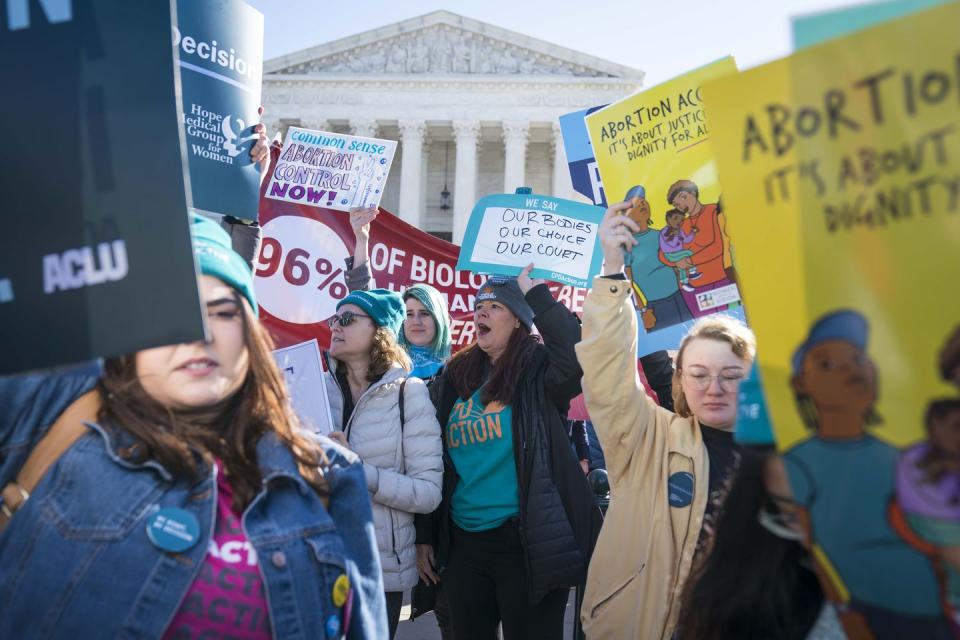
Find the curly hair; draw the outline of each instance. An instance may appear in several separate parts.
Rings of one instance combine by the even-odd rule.
[[[400,344],[396,336],[390,329],[380,326],[375,331],[370,352],[370,360],[367,371],[367,381],[372,383],[378,380],[395,362],[409,372],[412,367],[412,362],[407,352]],[[345,366],[342,362],[340,368]]]

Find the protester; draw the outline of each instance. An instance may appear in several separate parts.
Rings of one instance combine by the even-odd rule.
[[[590,444],[584,420],[568,420],[568,437],[572,446],[579,463],[584,473],[589,473],[590,469]]]
[[[504,638],[560,638],[563,632],[563,615],[569,587],[581,582],[601,518],[567,439],[565,417],[570,400],[580,392],[580,371],[573,348],[581,335],[577,318],[553,298],[544,282],[530,279],[531,264],[516,278],[492,277],[478,290],[474,317],[477,327],[477,341],[453,357],[439,378],[439,415],[445,427],[444,499],[433,518],[429,533],[436,549],[437,571],[448,597],[456,640],[492,637],[501,621]],[[530,333],[535,323],[543,341]]]
[[[374,506],[373,511],[386,595],[390,638],[394,636],[398,624],[404,591],[412,588],[417,582],[414,513],[431,513],[440,502],[442,471],[440,430],[428,392],[422,380],[409,376],[410,360],[396,340],[403,320],[403,302],[398,294],[384,289],[373,289],[368,291],[354,291],[337,304],[337,314],[330,319],[332,333],[328,361],[330,373],[325,375],[335,429],[331,436],[360,455]]]
[[[101,373],[96,366],[70,373],[0,378],[0,482],[4,487],[0,564],[0,637],[196,637],[209,635],[257,638],[296,636],[382,638],[387,632],[381,578],[371,526],[372,515],[362,467],[356,456],[325,439],[300,429],[272,355],[270,338],[258,320],[251,273],[216,223],[195,216],[192,227],[201,291],[208,316],[209,340],[150,349],[107,360]]]
[[[438,290],[428,284],[416,283],[405,289],[402,295],[405,307],[405,319],[399,334],[399,342],[411,358],[413,365],[410,375],[422,379],[429,384],[436,378],[451,354],[451,323],[446,302]],[[354,254],[347,262],[346,282],[351,291],[368,289],[374,284],[369,263],[369,237],[371,224],[378,214],[378,209],[374,207],[350,211],[350,222],[356,238]]]
[[[829,640],[846,638],[834,607],[826,600],[812,561],[805,547],[809,544],[790,490],[782,459],[768,446],[742,450],[742,462],[719,522],[711,553],[686,586],[676,640],[719,640],[729,638],[773,638],[787,640]]]
[[[261,229],[257,219],[247,219],[230,215],[224,215],[220,221],[221,226],[230,237],[233,250],[241,256],[248,266],[252,270],[260,250],[261,240]],[[256,123],[251,130],[256,137],[256,143],[251,146],[249,154],[251,162],[259,164],[261,185],[269,173],[270,157],[270,148],[265,125],[261,123]],[[262,106],[258,109],[258,115],[262,117],[264,110]]]
[[[677,621],[684,582],[691,569],[709,547],[712,521],[717,515],[741,457],[731,437],[738,409],[738,385],[748,372],[755,353],[755,337],[741,322],[719,314],[700,318],[680,343],[673,380],[674,413],[655,404],[640,385],[636,375],[637,319],[630,297],[631,288],[623,273],[624,255],[635,243],[636,222],[621,214],[631,206],[626,201],[609,208],[598,230],[605,261],[603,276],[596,279],[584,305],[584,339],[576,348],[584,374],[584,396],[604,451],[611,484],[611,503],[591,565],[581,613],[585,633],[591,638],[670,638]]]

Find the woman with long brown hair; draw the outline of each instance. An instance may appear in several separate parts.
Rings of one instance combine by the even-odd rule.
[[[229,236],[210,220],[196,216],[192,228],[209,331],[208,340],[154,348],[107,360],[100,376],[89,371],[0,379],[0,482],[3,488],[0,578],[0,637],[146,637],[185,638],[211,635],[250,638],[309,636],[379,638],[387,633],[382,588],[363,469],[356,456],[327,440],[300,429],[272,354],[269,336],[258,321],[251,273],[240,256],[231,250]],[[63,452],[42,458],[56,440],[67,442]]]
[[[373,504],[374,522],[384,580],[390,638],[394,636],[399,620],[404,592],[417,584],[414,515],[432,512],[439,504],[442,472],[440,431],[426,386],[422,380],[409,375],[410,359],[397,339],[404,319],[404,303],[399,294],[385,289],[353,291],[337,304],[337,313],[329,320],[332,331],[328,361],[330,373],[325,375],[336,431],[332,436],[361,456]]]
[[[516,278],[492,277],[477,291],[475,311],[476,342],[450,359],[439,380],[438,418],[444,429],[444,500],[425,529],[430,529],[439,576],[449,604],[454,636],[459,639],[490,639],[501,622],[505,639],[557,638],[562,636],[564,608],[570,588],[582,580],[599,525],[599,513],[567,438],[565,417],[571,399],[580,393],[580,369],[573,349],[580,336],[579,320],[553,298],[545,283],[530,279],[531,264]],[[534,323],[543,339],[532,334]]]

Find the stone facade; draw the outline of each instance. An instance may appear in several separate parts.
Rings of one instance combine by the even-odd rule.
[[[381,205],[422,229],[460,242],[473,203],[484,194],[512,192],[518,186],[531,186],[535,192],[571,198],[572,194],[556,117],[573,110],[611,102],[639,89],[644,73],[445,11],[439,11],[267,61],[263,86],[266,124],[272,132],[293,124],[311,128],[393,139],[400,142]],[[452,194],[453,209],[442,209],[440,193],[445,185]]]

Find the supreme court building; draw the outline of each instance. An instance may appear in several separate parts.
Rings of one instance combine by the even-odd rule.
[[[557,117],[568,112],[618,100],[640,88],[644,72],[445,11],[435,12],[266,61],[264,68],[263,97],[267,130],[284,132],[289,125],[400,141],[381,206],[421,229],[460,244],[470,212],[477,199],[487,194],[511,192],[518,186],[532,186],[534,193],[573,197]]]

